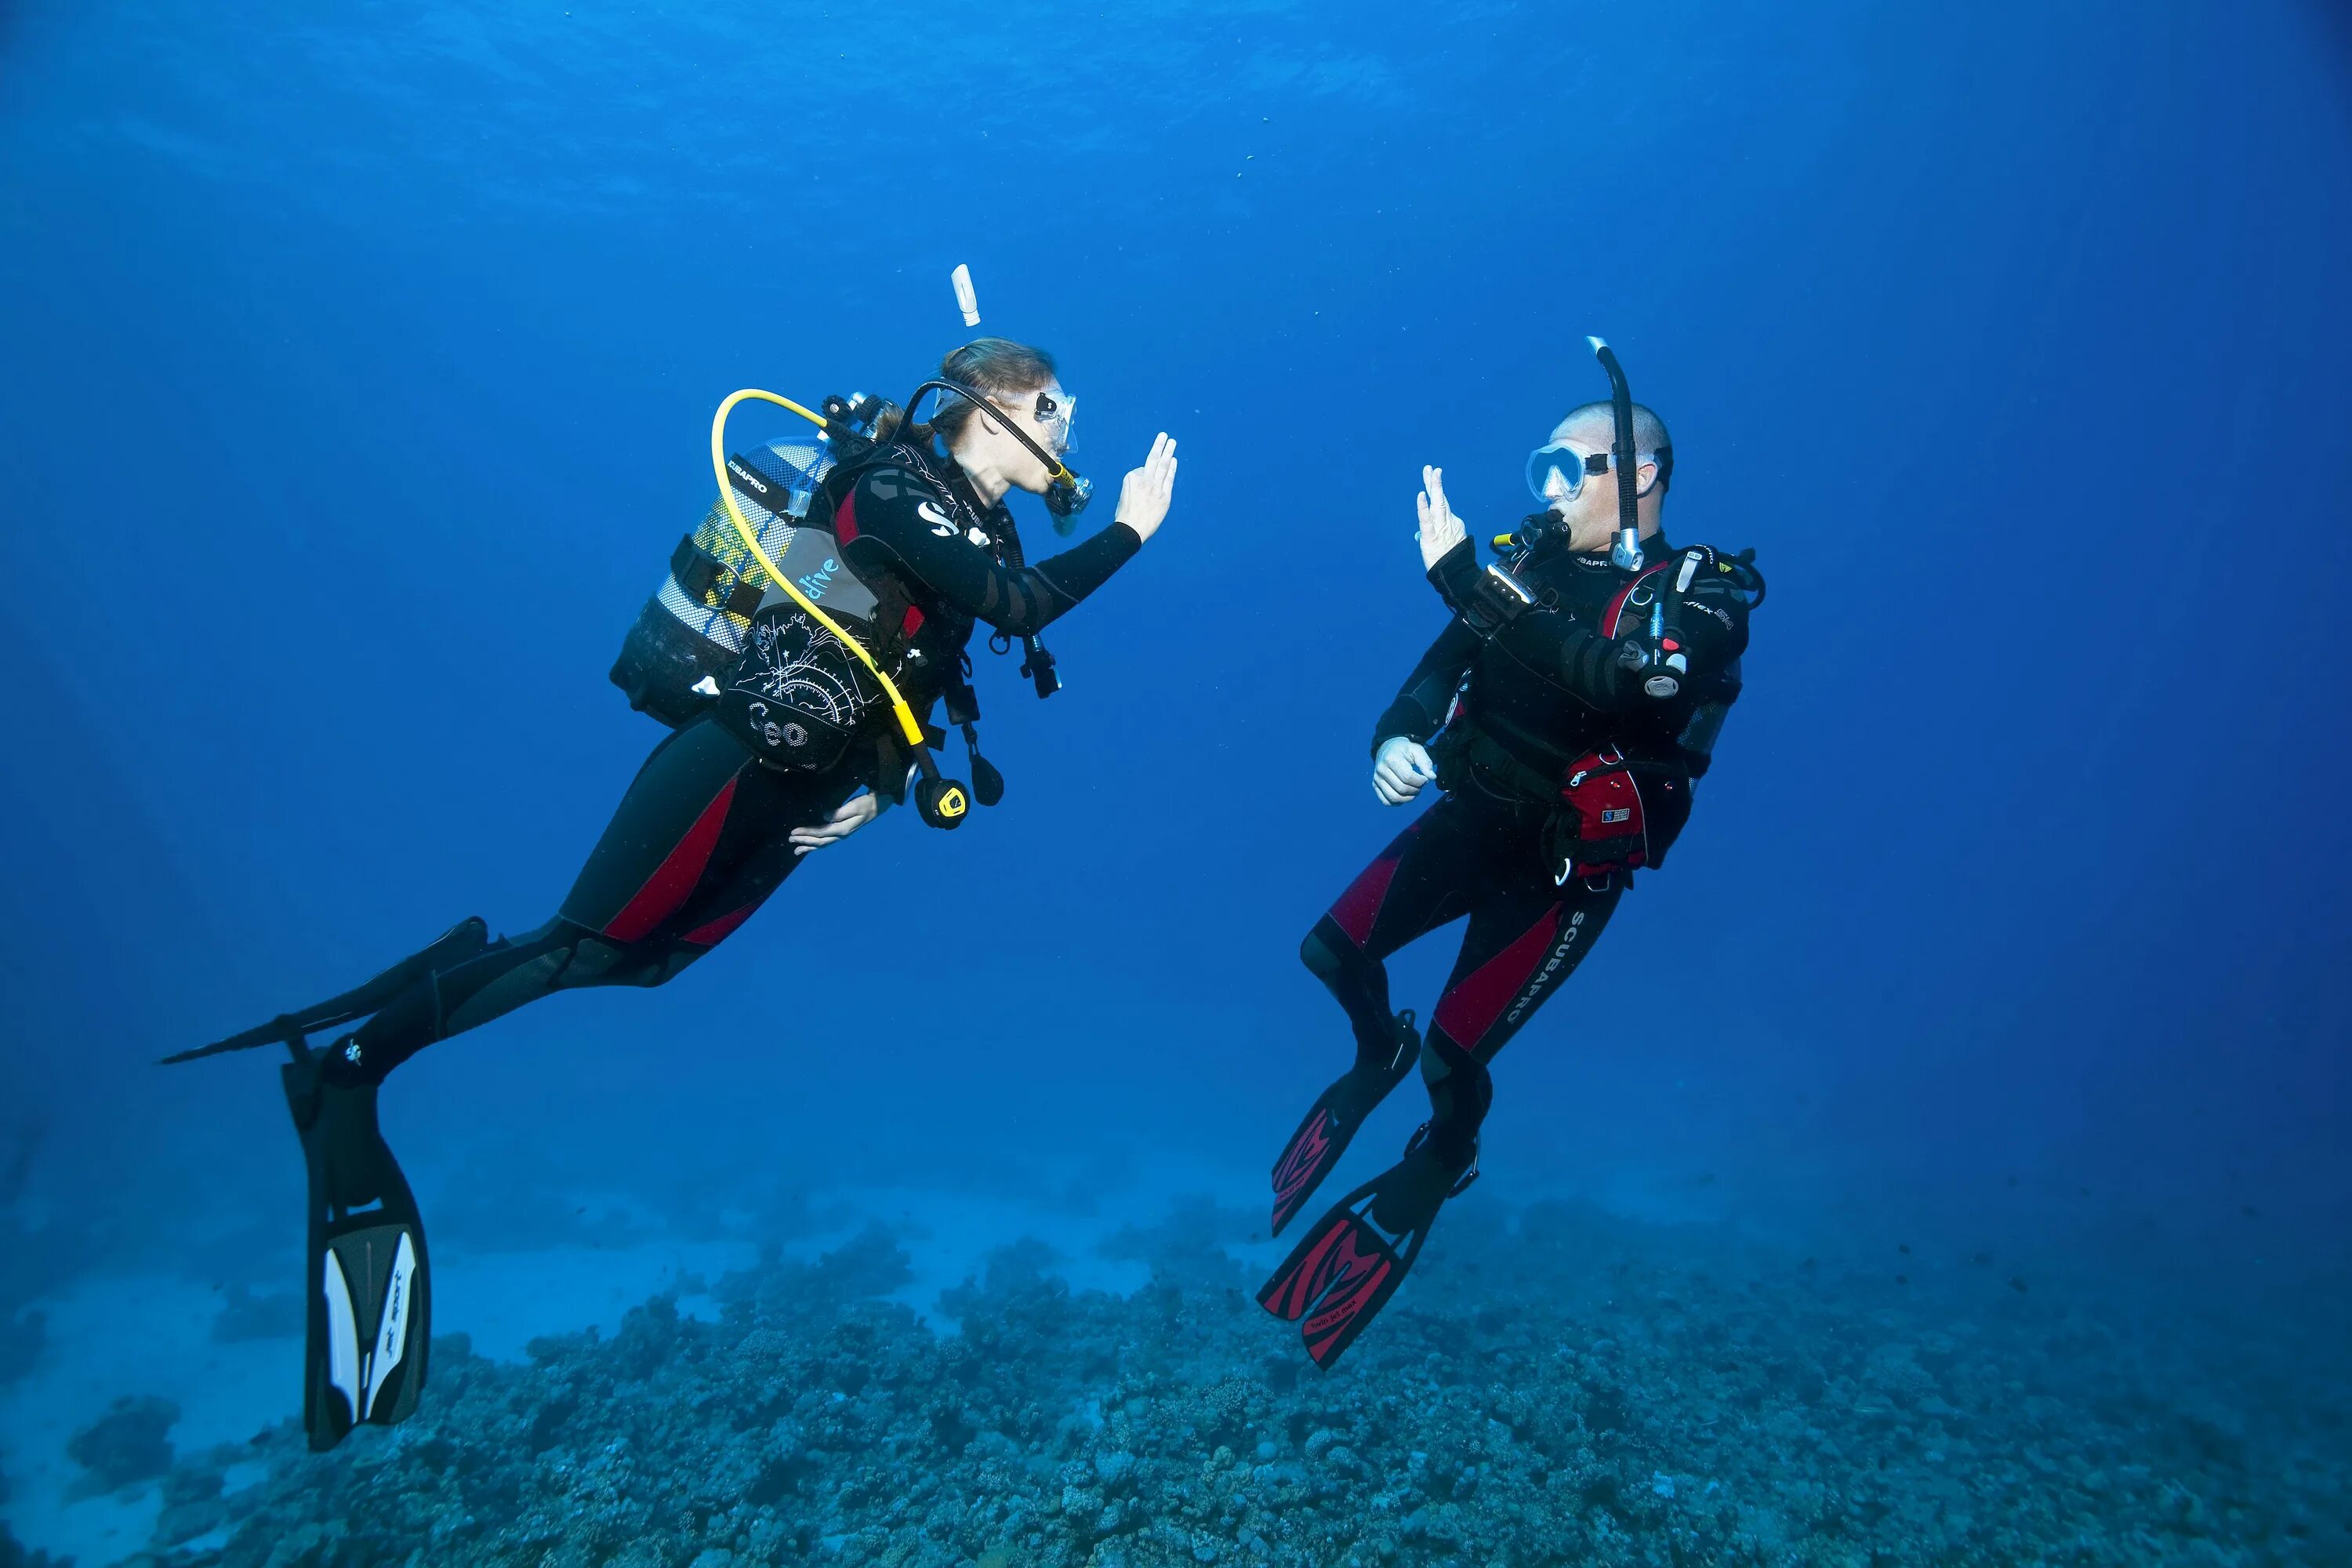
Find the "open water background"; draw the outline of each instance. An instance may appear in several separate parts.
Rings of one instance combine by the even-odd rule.
[[[195,1428],[222,1378],[73,1325],[126,1290],[200,1319],[221,1291],[282,1284],[297,1254],[299,1165],[259,1060],[161,1073],[151,1059],[348,984],[470,911],[516,931],[545,918],[656,732],[603,679],[622,633],[708,496],[709,410],[734,387],[901,394],[962,338],[945,276],[971,264],[989,330],[1050,346],[1083,404],[1077,459],[1109,496],[1160,428],[1182,443],[1178,507],[1160,539],[1055,636],[1069,689],[1045,706],[985,656],[980,680],[1007,802],[951,837],[899,815],[822,860],[677,986],[562,997],[425,1054],[387,1090],[386,1115],[445,1258],[440,1329],[520,1300],[533,1332],[613,1320],[597,1217],[627,1214],[630,1247],[752,1245],[775,1192],[909,1214],[919,1311],[987,1248],[1056,1222],[1066,1262],[1192,1193],[1255,1216],[1266,1160],[1348,1049],[1340,1019],[1293,956],[1310,920],[1400,823],[1365,788],[1367,729],[1441,619],[1408,539],[1421,463],[1438,462],[1475,533],[1517,519],[1520,460],[1564,408],[1606,390],[1580,334],[1606,334],[1676,437],[1671,536],[1757,549],[1771,578],[1741,702],[1671,872],[1645,879],[1591,961],[1500,1062],[1486,1188],[1591,1204],[1679,1258],[1750,1243],[1851,1266],[1844,1297],[1987,1254],[2146,1352],[2221,1367],[2239,1345],[2338,1378],[2351,1256],[2344,660],[2352,30],[2325,5],[1020,5],[884,14],[800,4],[241,6],[16,0],[0,25],[0,1304],[22,1346],[0,1475],[67,1477],[57,1436],[162,1378]],[[26,1540],[94,1551],[89,1503],[24,1483],[0,1500]],[[1377,1169],[1423,1112],[1403,1095],[1366,1131],[1348,1176]],[[1485,1288],[1432,1258],[1409,1295],[1469,1311]],[[1425,1006],[1451,943],[1402,962],[1398,999]],[[278,1376],[292,1409],[292,1342],[260,1339],[254,1375]]]

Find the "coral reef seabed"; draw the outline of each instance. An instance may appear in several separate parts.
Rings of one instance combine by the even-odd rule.
[[[963,1331],[942,1336],[886,1295],[909,1278],[898,1242],[877,1230],[812,1263],[772,1257],[711,1287],[718,1321],[681,1314],[675,1295],[634,1309],[616,1331],[534,1341],[528,1365],[483,1360],[457,1334],[437,1342],[425,1408],[403,1429],[361,1432],[331,1456],[309,1456],[291,1423],[173,1468],[149,1563],[267,1568],[456,1563],[701,1568],[803,1563],[920,1568],[1451,1565],[1510,1568],[1555,1563],[1961,1564],[2339,1563],[2352,1558],[2347,1435],[2331,1395],[2200,1354],[1965,1265],[1892,1280],[1548,1204],[1508,1216],[1465,1201],[1385,1318],[1331,1374],[1305,1364],[1294,1327],[1272,1321],[1249,1299],[1254,1277],[1187,1244],[1136,1294],[1072,1293],[1034,1244],[1013,1247],[940,1303]]]
[[[181,1415],[176,1403],[151,1396],[118,1398],[106,1415],[77,1433],[68,1444],[68,1455],[83,1468],[85,1492],[119,1490],[142,1481],[165,1476],[172,1468],[174,1456],[167,1435]]]

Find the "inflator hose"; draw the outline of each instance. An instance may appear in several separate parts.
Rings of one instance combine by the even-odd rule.
[[[773,584],[796,603],[815,622],[848,647],[877,679],[887,696],[908,743],[919,752],[927,742],[922,727],[896,684],[862,643],[846,632],[779,570],[765,552],[741,511],[727,471],[724,444],[726,423],[730,411],[744,399],[760,400],[782,407],[813,422],[821,431],[830,428],[826,418],[779,395],[758,389],[741,389],[728,396],[717,409],[711,430],[711,452],[714,472],[727,515],[745,546]]]

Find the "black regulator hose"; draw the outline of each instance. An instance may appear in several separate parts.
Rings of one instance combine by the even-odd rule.
[[[921,396],[934,389],[956,395],[983,412],[993,415],[1006,430],[1036,458],[1052,479],[1045,499],[1049,512],[1058,520],[1070,518],[1084,510],[1091,499],[1092,483],[1069,468],[1062,459],[1049,455],[1001,410],[992,406],[982,395],[961,384],[936,378],[919,384],[903,405],[910,420]]]

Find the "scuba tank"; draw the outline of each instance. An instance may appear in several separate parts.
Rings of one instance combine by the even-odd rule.
[[[857,576],[840,555],[836,537],[829,529],[803,521],[793,525],[781,553],[763,541],[761,552],[777,572],[752,611],[741,654],[692,688],[693,696],[715,704],[715,719],[772,767],[820,772],[837,765],[859,739],[870,737],[878,752],[875,792],[897,796],[905,780],[925,821],[937,827],[959,826],[972,800],[993,805],[1003,794],[1003,780],[978,752],[976,699],[961,671],[942,672],[949,720],[963,729],[975,775],[973,787],[942,775],[930,749],[941,737],[919,718],[897,686],[906,676],[908,600],[902,587],[886,575],[871,583]],[[837,501],[871,454],[907,465],[948,494],[919,448],[857,438],[840,442],[841,458],[824,489]],[[744,488],[732,486],[740,510]],[[886,721],[894,709],[901,725]]]
[[[720,497],[673,551],[667,573],[630,628],[609,677],[635,708],[674,729],[707,710],[713,700],[712,680],[751,647],[753,620],[768,599],[781,599],[737,531]],[[812,600],[862,620],[871,615],[876,596],[842,566],[831,534],[801,525],[819,488],[835,468],[896,435],[902,416],[888,402],[861,394],[824,400],[825,426],[804,439],[777,439],[730,456],[725,461],[730,488],[762,550]]]

